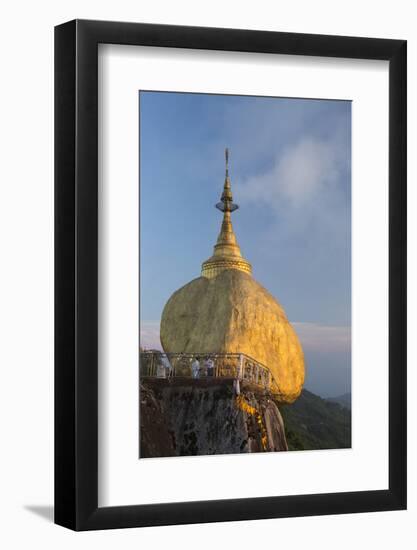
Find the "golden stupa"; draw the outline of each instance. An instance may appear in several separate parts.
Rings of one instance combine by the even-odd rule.
[[[204,354],[227,353],[239,353],[247,355],[264,365],[271,371],[278,389],[277,394],[281,402],[291,403],[300,395],[304,381],[304,360],[303,351],[297,336],[288,320],[284,310],[275,298],[253,278],[251,264],[243,258],[232,227],[231,213],[239,207],[233,201],[228,166],[228,151],[226,148],[226,174],[221,201],[215,206],[224,213],[221,229],[212,256],[203,262],[201,275],[178,290],[170,297],[164,308],[161,321],[161,343],[165,353],[199,353]]]

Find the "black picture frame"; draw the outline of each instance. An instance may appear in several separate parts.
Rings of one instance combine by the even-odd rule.
[[[406,40],[395,40],[211,28],[205,28],[97,21],[74,20],[55,27],[55,523],[76,530],[85,530],[332,514],[406,509],[406,127]],[[389,61],[389,404],[389,488],[384,490],[286,496],[112,507],[98,507],[98,313],[98,45],[103,43],[328,57],[385,60]]]

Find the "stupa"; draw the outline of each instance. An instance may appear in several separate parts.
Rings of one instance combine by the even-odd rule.
[[[300,395],[304,381],[304,356],[300,342],[281,305],[270,293],[253,278],[251,264],[243,257],[232,226],[231,215],[239,206],[233,202],[228,163],[230,154],[226,148],[226,173],[221,201],[215,205],[223,214],[221,229],[211,257],[203,262],[201,275],[172,294],[164,308],[161,321],[161,343],[165,353],[200,353],[204,354],[237,353],[248,355],[269,369],[275,381],[276,392],[281,403],[291,403]]]

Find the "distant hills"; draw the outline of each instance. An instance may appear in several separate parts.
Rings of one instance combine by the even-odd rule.
[[[345,393],[345,394],[335,397],[331,398],[327,398],[327,402],[328,401],[340,404],[342,406],[347,408],[351,411],[351,394],[349,393]]]
[[[304,389],[299,398],[291,405],[280,406],[280,411],[284,420],[287,441],[289,450],[303,450],[347,448],[351,448],[351,412],[350,407],[351,395],[347,394],[331,399],[324,399]]]

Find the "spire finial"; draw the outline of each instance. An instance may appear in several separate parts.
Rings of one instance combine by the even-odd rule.
[[[221,201],[214,206],[223,212],[227,211],[232,212],[238,208],[237,204],[233,203],[233,198],[231,188],[231,184],[228,171],[229,149],[225,147],[225,155],[226,171],[224,184],[223,191],[221,197]]]
[[[223,219],[220,232],[215,246],[213,255],[202,264],[202,276],[209,278],[215,277],[222,271],[228,269],[234,269],[242,271],[251,275],[251,266],[249,262],[243,258],[233,230],[231,219],[231,213],[238,209],[238,205],[234,203],[231,188],[231,184],[228,172],[229,149],[225,148],[225,157],[226,173],[223,190],[220,202],[215,205],[217,209],[223,212]]]

